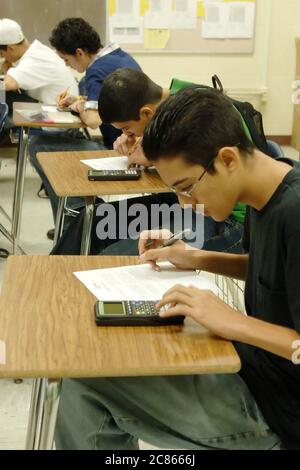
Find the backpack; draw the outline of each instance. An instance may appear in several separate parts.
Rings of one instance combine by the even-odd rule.
[[[259,150],[268,155],[271,156],[268,146],[264,131],[263,124],[262,114],[258,111],[248,102],[244,102],[228,97],[240,114],[241,115],[245,131],[248,137]],[[210,89],[211,87],[204,85],[199,85],[182,81],[174,78],[172,81],[171,87],[175,92],[185,88],[193,87]],[[213,88],[219,91],[224,94],[224,89],[220,80],[216,74],[212,78]]]

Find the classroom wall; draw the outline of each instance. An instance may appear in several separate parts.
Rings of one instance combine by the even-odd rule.
[[[217,73],[222,80],[224,86],[232,95],[249,100],[264,113],[265,130],[268,135],[291,135],[292,127],[293,106],[291,100],[291,85],[295,75],[295,37],[300,35],[300,0],[257,0],[257,18],[254,53],[250,55],[218,55],[210,56],[206,55],[156,54],[134,54],[145,71],[158,83],[164,86],[169,86],[171,76],[201,83],[209,84],[211,75]]]

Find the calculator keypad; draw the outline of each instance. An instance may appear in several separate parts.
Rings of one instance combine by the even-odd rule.
[[[159,311],[157,310],[155,306],[158,301],[132,301],[130,302],[126,302],[127,311],[128,315],[153,316],[157,316],[159,315]]]

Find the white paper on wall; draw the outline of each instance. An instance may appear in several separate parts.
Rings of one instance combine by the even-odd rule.
[[[171,26],[170,24],[171,29],[196,29],[197,25],[197,0],[174,0],[173,6],[173,10],[171,14]]]

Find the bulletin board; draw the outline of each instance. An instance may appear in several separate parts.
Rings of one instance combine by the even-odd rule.
[[[209,54],[248,54],[253,53],[256,11],[256,0],[116,0],[107,0],[108,32],[110,41],[119,43],[127,52],[198,53]]]

